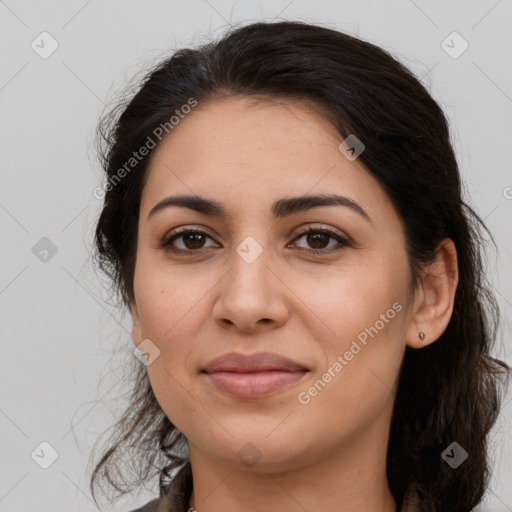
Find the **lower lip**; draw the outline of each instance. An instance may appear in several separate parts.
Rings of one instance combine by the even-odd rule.
[[[289,371],[264,371],[260,372],[245,373],[223,372],[205,373],[209,381],[217,390],[234,397],[248,399],[265,397],[285,388],[301,379],[308,372],[304,371],[291,372]]]

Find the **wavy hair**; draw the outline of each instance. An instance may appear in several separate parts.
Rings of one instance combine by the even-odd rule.
[[[151,151],[114,185],[112,181],[137,149],[193,97],[200,107],[225,96],[280,97],[309,101],[337,130],[342,139],[354,133],[367,147],[358,158],[387,193],[404,224],[408,258],[413,277],[411,286],[416,286],[422,268],[433,260],[438,243],[444,238],[452,238],[457,250],[459,277],[453,313],[446,330],[437,341],[419,350],[406,347],[400,372],[387,453],[387,480],[399,507],[410,484],[417,488],[421,512],[468,512],[481,501],[489,483],[488,436],[500,412],[502,384],[508,384],[510,366],[490,355],[496,340],[499,316],[497,303],[485,279],[482,245],[487,227],[463,198],[463,189],[445,115],[420,81],[387,51],[360,39],[317,24],[290,22],[259,22],[232,29],[219,40],[193,49],[181,49],[158,64],[137,83],[138,90],[107,113],[99,124],[98,150],[107,181],[113,185],[107,188],[95,233],[95,261],[112,282],[114,292],[126,307],[132,297],[140,200]],[[93,497],[97,486],[104,482],[124,495],[157,475],[161,497],[167,490],[173,470],[188,459],[186,438],[166,417],[155,398],[144,366],[136,362],[129,376],[133,384],[129,405],[114,427],[114,432],[95,467],[89,482]],[[454,471],[440,456],[454,440],[470,454],[467,460]]]

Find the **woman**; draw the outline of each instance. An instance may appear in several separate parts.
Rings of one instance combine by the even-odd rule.
[[[94,468],[91,489],[102,479],[124,494],[158,474],[160,496],[139,510],[172,511],[339,510],[468,512],[481,502],[488,483],[487,438],[499,412],[502,375],[508,378],[508,365],[491,357],[497,309],[483,279],[480,249],[481,219],[462,201],[460,178],[444,114],[419,81],[389,54],[371,44],[327,28],[299,22],[256,23],[235,30],[214,44],[179,51],[150,72],[133,98],[117,107],[101,126],[104,168],[107,176],[104,205],[96,230],[97,257],[133,319],[132,338],[138,357],[131,404],[118,423],[112,445]],[[137,476],[130,482],[123,455]]]

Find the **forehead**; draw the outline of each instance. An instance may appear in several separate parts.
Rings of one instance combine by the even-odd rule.
[[[251,157],[255,157],[280,160],[284,157],[298,161],[302,156],[310,155],[313,148],[321,151],[333,146],[337,147],[340,137],[332,125],[316,111],[312,104],[289,99],[240,96],[214,100],[197,106],[174,127],[155,151],[155,158],[164,151],[175,151],[179,145],[184,153],[191,148],[197,150],[188,154],[188,159],[206,158],[230,161],[238,159],[249,164]]]
[[[343,138],[321,113],[303,102],[283,99],[260,99],[248,97],[236,97],[212,101],[204,105],[200,104],[174,127],[154,151],[147,170],[148,174],[142,197],[141,212],[146,212],[158,201],[170,194],[196,194],[209,197],[216,196],[224,203],[238,207],[259,208],[281,197],[311,193],[340,193],[367,204],[369,209],[389,209],[391,205],[383,189],[358,160],[350,161],[338,150]]]

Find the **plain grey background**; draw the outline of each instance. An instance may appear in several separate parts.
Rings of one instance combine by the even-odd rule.
[[[261,0],[120,1],[100,0],[44,1],[0,0],[0,55],[1,161],[0,220],[2,231],[2,261],[0,279],[2,354],[0,362],[0,511],[96,511],[88,490],[89,457],[94,443],[122,409],[126,382],[121,379],[123,363],[133,356],[128,317],[104,302],[109,292],[107,282],[102,285],[90,262],[93,228],[101,205],[92,192],[102,176],[91,145],[100,112],[124,87],[128,80],[174,49],[203,43],[224,33],[231,24],[244,24],[259,20],[286,19],[319,22],[376,43],[391,52],[414,71],[441,104],[451,123],[452,137],[472,205],[485,220],[495,236],[499,253],[489,252],[488,270],[502,310],[503,322],[495,354],[511,364],[510,320],[512,304],[511,270],[512,156],[512,65],[512,0],[435,1]],[[484,510],[512,511],[512,396],[509,391],[490,442],[494,460],[492,483],[485,500]],[[115,510],[126,511],[151,499],[154,487],[121,502]]]

